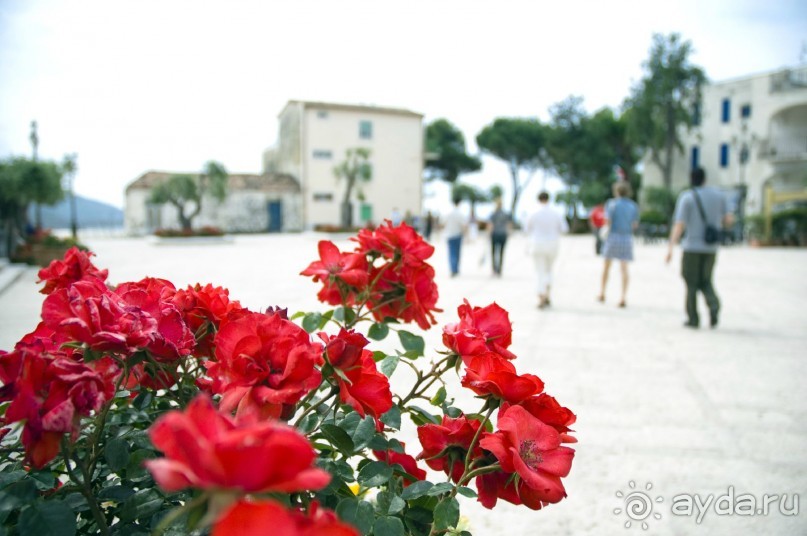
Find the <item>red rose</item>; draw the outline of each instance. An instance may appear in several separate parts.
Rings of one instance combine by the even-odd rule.
[[[516,505],[523,505],[533,510],[539,510],[551,502],[545,501],[545,493],[531,489],[523,480],[515,479],[513,474],[499,471],[478,476],[475,481],[478,493],[478,500],[484,507],[491,509],[495,507],[498,499],[502,499]]]
[[[313,276],[314,282],[321,282],[325,285],[318,295],[319,300],[332,305],[342,305],[343,301],[352,302],[352,299],[348,300],[348,294],[354,294],[355,290],[350,292],[346,289],[342,289],[338,282],[360,291],[368,284],[368,267],[365,255],[353,253],[343,253],[330,241],[320,241],[318,245],[320,260],[312,262],[300,275]]]
[[[407,266],[400,263],[389,262],[371,270],[371,280],[376,281],[368,304],[376,320],[381,321],[388,316],[406,322],[415,322],[423,329],[429,329],[436,321],[432,313],[442,311],[435,306],[438,299],[438,291],[434,279],[435,273],[433,268],[425,262],[418,266]]]
[[[567,476],[571,468],[574,450],[561,445],[561,437],[555,429],[537,419],[521,406],[512,406],[500,415],[498,421],[498,431],[494,433],[485,433],[479,444],[482,448],[491,452],[498,460],[503,472],[517,474],[542,502],[555,503],[567,496],[560,478]]]
[[[532,415],[544,423],[549,425],[559,432],[562,442],[567,443],[577,442],[577,439],[567,434],[572,430],[568,428],[576,422],[576,415],[569,409],[560,405],[553,397],[545,393],[541,393],[520,402],[519,405],[523,407]],[[504,412],[510,406],[506,403],[501,406],[500,414]]]
[[[279,536],[359,536],[359,530],[343,522],[331,511],[318,508],[316,501],[310,508],[311,512],[307,515],[287,509],[278,503],[269,500],[257,501],[241,499],[228,508],[214,523],[212,529],[212,536],[264,536],[268,533]]]
[[[45,299],[42,309],[42,316],[45,326],[63,334],[72,340],[88,344],[93,350],[131,353],[146,346],[155,339],[157,323],[155,319],[138,308],[129,306],[116,295],[106,290],[102,290],[89,281],[79,281],[69,287],[56,290]]]
[[[466,373],[461,382],[463,386],[467,387],[482,397],[489,395],[495,398],[512,404],[516,404],[542,391],[544,386],[543,382],[536,376],[529,374],[518,375],[513,364],[496,353],[488,352],[472,356],[466,366]]]
[[[384,224],[373,230],[364,229],[360,230],[357,236],[351,239],[359,244],[357,251],[363,254],[381,256],[389,260],[399,259],[404,265],[419,266],[427,259],[431,257],[434,251],[434,247],[423,239],[414,229],[405,223],[393,227],[391,220],[385,220]]]
[[[221,406],[223,410],[230,411],[240,404],[239,411],[257,411],[265,415],[279,416],[283,410],[283,405],[295,404],[306,394],[320,385],[322,374],[314,367],[321,362],[322,345],[311,342],[308,333],[292,322],[276,314],[250,313],[243,317],[229,322],[222,327],[215,339],[217,361],[205,363],[212,381],[211,391],[223,395]]]
[[[361,359],[353,368],[342,370],[348,381],[337,376],[340,392],[340,400],[350,405],[363,417],[369,413],[376,421],[377,428],[381,428],[379,418],[390,409],[393,405],[389,382],[386,376],[378,371],[371,352],[367,350],[363,350]]]
[[[194,336],[184,321],[183,316],[178,309],[172,302],[176,292],[174,285],[166,280],[154,278],[146,278],[138,282],[130,282],[121,284],[115,289],[115,293],[128,305],[137,307],[149,314],[157,321],[157,328],[154,339],[148,344],[147,348],[155,357],[171,361],[190,354],[194,348],[196,343]]]
[[[443,343],[450,349],[462,357],[465,362],[472,356],[488,352],[495,352],[508,359],[514,359],[515,355],[507,350],[512,341],[512,327],[507,311],[500,307],[495,302],[483,308],[477,307],[471,307],[466,299],[463,304],[458,307],[459,322],[455,324],[448,324],[443,331]]]
[[[274,421],[236,421],[217,411],[208,397],[201,394],[191,402],[184,412],[172,411],[161,416],[148,431],[154,445],[165,454],[164,458],[146,461],[145,464],[159,486],[169,492],[189,488],[223,490],[236,490],[248,493],[257,492],[277,492],[286,493],[323,489],[331,479],[326,471],[313,467],[316,453],[305,437],[292,428]]]
[[[418,467],[416,460],[410,455],[392,450],[381,451],[373,450],[373,453],[378,460],[385,462],[391,466],[396,465],[400,465],[405,472],[403,486],[407,487],[413,482],[426,479],[427,475],[426,471]],[[405,447],[405,443],[400,444]]]
[[[197,284],[182,290],[178,290],[172,300],[174,304],[183,316],[186,324],[197,339],[197,344],[194,354],[197,358],[213,356],[213,341],[218,330],[229,321],[239,318],[249,313],[247,309],[243,308],[238,301],[230,301],[229,296],[229,291],[221,287],[214,287],[210,284],[203,286]]]
[[[325,344],[325,355],[329,363],[335,368],[344,369],[348,369],[354,366],[361,358],[363,349],[369,342],[363,335],[352,330],[346,330],[342,328],[337,336],[330,336],[324,333],[320,333],[319,336]]]
[[[459,481],[465,469],[465,458],[472,442],[481,424],[479,420],[469,419],[463,415],[457,418],[452,418],[444,415],[440,425],[432,424],[426,424],[417,428],[418,437],[423,448],[417,459],[424,459],[428,466],[435,470],[444,472],[450,476],[455,483]],[[481,457],[483,453],[477,442],[472,457],[474,459]]]
[[[49,265],[38,272],[39,282],[46,282],[40,293],[49,294],[58,289],[65,288],[78,281],[87,280],[98,284],[103,287],[109,270],[100,270],[91,263],[90,257],[94,255],[91,251],[84,252],[75,247],[70,247],[61,260],[53,260]]]

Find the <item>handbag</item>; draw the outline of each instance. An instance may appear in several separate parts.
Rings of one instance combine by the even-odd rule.
[[[709,224],[696,189],[693,188],[692,191],[702,219],[705,225],[704,240],[705,244],[714,244],[720,241],[721,232],[718,228]]]

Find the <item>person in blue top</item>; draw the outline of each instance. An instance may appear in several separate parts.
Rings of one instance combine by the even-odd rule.
[[[629,281],[628,262],[633,261],[633,232],[637,226],[639,213],[638,206],[631,198],[631,188],[629,182],[621,180],[614,184],[613,189],[614,198],[607,203],[605,209],[606,224],[609,228],[608,235],[602,248],[602,254],[604,258],[604,265],[601,282],[601,290],[597,301],[604,302],[607,283],[611,264],[615,259],[620,261],[622,280],[622,293],[618,306],[624,308],[626,304],[626,295]]]

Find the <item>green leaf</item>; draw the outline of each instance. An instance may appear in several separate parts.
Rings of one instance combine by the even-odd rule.
[[[34,481],[37,489],[41,491],[45,491],[53,489],[56,484],[56,477],[52,472],[48,471],[32,471],[29,475]]]
[[[381,422],[387,426],[396,430],[400,430],[401,426],[401,411],[399,406],[393,405],[390,409],[380,417]]]
[[[374,362],[378,363],[387,357],[386,353],[382,351],[373,351],[372,353]]]
[[[437,530],[448,530],[448,529],[456,526],[459,521],[459,515],[460,513],[459,504],[455,497],[450,499],[445,499],[437,504],[434,510],[434,525]]]
[[[309,333],[312,333],[318,329],[323,316],[317,312],[313,313],[307,313],[304,317],[302,322],[302,326],[305,331]]]
[[[303,317],[307,314],[306,313],[302,311],[297,311],[299,312],[295,312],[289,319],[292,320],[292,321],[297,319],[298,318]]]
[[[459,488],[458,486],[458,493],[466,497],[471,498],[477,498],[478,494],[472,489],[468,487],[464,486],[460,486]]]
[[[416,426],[420,426],[424,424],[440,424],[441,421],[438,418],[422,408],[414,405],[409,406],[410,417]]]
[[[135,490],[130,487],[121,485],[116,485],[101,490],[98,494],[98,498],[102,500],[112,500],[118,502],[123,502],[134,494]]]
[[[400,359],[398,355],[389,355],[382,360],[379,365],[379,369],[388,379],[392,374],[396,369]]]
[[[446,391],[445,386],[441,386],[438,390],[436,394],[430,399],[430,403],[435,406],[440,407],[445,400],[447,395]]]
[[[320,429],[322,433],[331,444],[338,450],[345,455],[349,455],[353,453],[355,449],[353,441],[348,433],[338,426],[331,424],[323,424]]]
[[[373,534],[380,536],[404,536],[405,532],[403,523],[400,518],[389,516],[381,517],[376,520],[373,526]]]
[[[368,416],[361,420],[352,435],[352,439],[354,446],[354,451],[358,451],[366,447],[374,436],[375,434],[375,423],[373,418]]]
[[[358,475],[358,482],[365,487],[378,487],[388,482],[393,474],[393,468],[383,462],[377,461],[373,461],[363,466]]]
[[[153,399],[153,395],[152,391],[148,390],[143,390],[136,396],[132,404],[136,409],[142,410],[148,407]]]
[[[23,470],[15,470],[11,471],[5,472],[0,472],[0,489],[4,488],[8,485],[19,481],[25,478],[28,473]]]
[[[350,308],[339,307],[334,310],[333,318],[340,322],[350,324],[355,320],[355,312]]]
[[[407,352],[414,352],[418,356],[423,356],[425,349],[425,342],[423,338],[410,332],[403,330],[399,330],[398,335],[401,343]]]
[[[346,498],[339,502],[336,508],[336,512],[340,519],[355,526],[363,534],[367,534],[372,527],[374,518],[374,512],[373,507],[370,503],[353,498]]]
[[[414,482],[404,489],[401,494],[401,498],[408,500],[417,498],[426,495],[427,493],[433,486],[431,482],[423,480]]]
[[[76,534],[77,527],[75,514],[69,506],[62,501],[37,501],[31,503],[28,507],[22,510],[19,520],[19,532],[21,536],[46,534],[50,536],[72,536]]]
[[[320,316],[322,317],[319,324],[318,329],[322,330],[332,317],[334,313],[334,311],[333,310],[329,310],[324,313]]]
[[[119,516],[122,522],[126,522],[143,519],[152,515],[158,511],[163,505],[163,501],[155,489],[144,489],[137,492],[125,501],[119,511]]]
[[[454,488],[454,484],[447,482],[442,482],[433,486],[426,494],[430,496],[436,496],[452,491]]]
[[[129,447],[127,441],[121,437],[117,437],[108,442],[104,450],[104,456],[108,464],[111,471],[116,472],[120,471],[128,465],[129,457]]]
[[[431,525],[433,521],[433,515],[431,510],[420,506],[411,507],[411,504],[404,515],[404,520],[408,529],[413,536],[426,536],[430,534],[431,530]]]
[[[379,514],[384,515],[394,515],[402,511],[406,505],[405,501],[400,497],[389,491],[378,492],[376,499],[376,509]]]
[[[380,323],[375,323],[369,328],[368,333],[368,337],[373,340],[380,341],[386,338],[389,332],[389,328],[387,324],[379,322]]]

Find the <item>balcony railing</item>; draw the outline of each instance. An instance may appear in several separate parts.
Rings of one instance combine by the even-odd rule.
[[[770,90],[772,93],[777,92],[788,91],[796,89],[803,89],[807,88],[807,67],[797,67],[799,68],[788,69],[775,73],[771,76],[771,80]]]
[[[771,139],[762,146],[761,156],[768,158],[774,162],[803,161],[807,161],[807,135],[801,135],[797,136],[789,136],[785,138]]]

